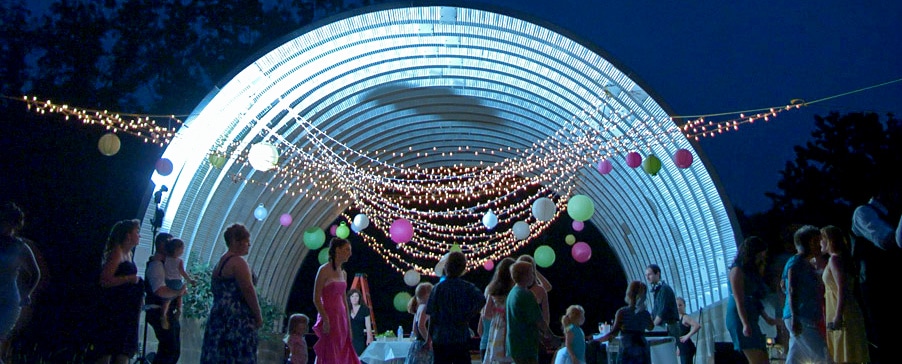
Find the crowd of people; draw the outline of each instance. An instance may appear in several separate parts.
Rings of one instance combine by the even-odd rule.
[[[769,245],[757,236],[743,240],[729,269],[725,324],[735,350],[743,353],[749,363],[767,363],[770,359],[760,321],[786,331],[786,363],[889,363],[892,330],[901,322],[893,312],[892,300],[880,294],[892,291],[893,266],[902,251],[902,219],[895,223],[888,206],[899,204],[898,194],[880,193],[854,211],[850,234],[835,226],[801,226],[793,235],[795,254],[779,265],[782,312],[767,313],[764,302],[769,290],[764,277],[768,262]],[[681,364],[693,363],[696,350],[692,337],[703,328],[686,310],[686,303],[662,277],[661,266],[648,264],[644,280],[629,282],[624,299],[626,305],[616,311],[612,326],[593,338],[582,330],[586,311],[579,305],[570,305],[560,320],[561,338],[552,333],[548,298],[553,285],[537,269],[533,258],[527,255],[500,259],[485,290],[462,278],[468,263],[462,252],[450,252],[441,259],[442,273],[438,283],[419,283],[407,309],[413,315],[412,340],[406,363],[470,363],[471,322],[477,321],[482,363],[538,363],[541,354],[557,351],[551,358],[556,364],[586,364],[587,345],[595,341],[603,342],[619,337],[621,363],[649,363],[651,359],[648,330],[672,337]],[[97,363],[126,363],[138,352],[138,324],[142,308],[158,342],[154,363],[177,363],[180,356],[180,299],[193,281],[181,261],[185,242],[165,232],[155,235],[155,253],[148,259],[143,280],[132,257],[139,238],[140,221],[129,219],[113,224],[106,243],[99,280],[102,298],[110,309],[97,324],[102,328],[92,350]],[[319,267],[314,284],[313,300],[317,313],[315,321],[303,314],[290,315],[285,341],[290,363],[307,363],[307,343],[304,337],[311,328],[318,338],[312,348],[318,363],[359,363],[363,350],[374,341],[370,313],[359,290],[349,289],[344,265],[353,254],[350,241],[334,237],[328,245],[328,261]],[[211,282],[213,300],[203,337],[200,363],[254,363],[257,355],[257,331],[264,323],[255,288],[255,278],[245,258],[250,248],[251,234],[245,226],[233,223],[222,235],[227,249],[213,268]],[[29,241],[17,235],[24,225],[24,214],[15,204],[6,203],[0,211],[0,362],[12,329],[23,306],[27,306],[41,274]]]

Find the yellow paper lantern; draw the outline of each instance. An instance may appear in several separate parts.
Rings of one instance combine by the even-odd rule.
[[[120,140],[116,134],[112,133],[109,133],[102,135],[98,142],[98,148],[101,153],[106,156],[112,156],[118,153],[120,149],[121,144]]]

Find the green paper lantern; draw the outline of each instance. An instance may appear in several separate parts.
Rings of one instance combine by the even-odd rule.
[[[459,244],[455,243],[451,245],[450,251],[453,252],[462,252],[462,250]]]
[[[217,152],[218,153],[213,153],[209,154],[208,159],[208,160],[212,166],[219,169],[223,168],[225,164],[227,159],[226,159],[225,155],[222,154]]]
[[[575,235],[569,234],[565,236],[565,241],[567,245],[573,245],[576,241]]]
[[[393,303],[395,309],[401,312],[407,312],[407,307],[408,303],[411,298],[410,294],[402,291],[398,293],[394,296]]]
[[[329,260],[329,252],[328,254],[329,249],[325,248],[320,250],[318,256],[318,260],[320,264],[324,264],[328,262]]]
[[[554,250],[550,247],[546,245],[542,245],[537,248],[534,254],[534,259],[537,265],[544,268],[550,267],[554,263],[556,256]]]
[[[325,239],[325,232],[321,228],[313,226],[304,231],[303,238],[303,242],[309,249],[313,250],[318,249],[324,245]]]
[[[650,155],[643,161],[642,166],[643,170],[648,174],[655,177],[660,170],[661,168],[661,162],[659,158],[654,155]]]
[[[574,195],[568,200],[567,207],[567,213],[574,221],[584,221],[589,220],[594,213],[594,203],[591,198],[585,195]]]
[[[339,226],[336,229],[336,236],[342,239],[346,239],[349,236],[350,230],[346,223],[345,222],[341,222]]]

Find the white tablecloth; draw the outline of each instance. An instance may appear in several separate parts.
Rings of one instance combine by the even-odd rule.
[[[374,364],[393,363],[402,364],[405,360],[410,347],[413,343],[408,338],[401,341],[373,341],[365,350],[361,355],[360,359],[368,364]]]
[[[653,364],[679,364],[679,359],[676,355],[676,342],[674,338],[670,337],[646,337],[650,347],[651,359]],[[606,346],[606,350],[608,354],[608,363],[619,363],[619,337],[610,342],[601,343]],[[595,334],[593,338],[600,338],[602,334]]]

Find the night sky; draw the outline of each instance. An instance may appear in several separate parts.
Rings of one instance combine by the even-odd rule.
[[[773,1],[739,2],[706,1],[687,3],[636,1],[606,2],[578,0],[513,0],[483,2],[561,29],[608,52],[677,114],[694,115],[737,111],[785,105],[794,97],[811,101],[902,78],[902,48],[897,36],[902,33],[902,2],[857,3],[842,1],[821,1],[811,8],[811,3]],[[15,200],[26,210],[27,226],[21,234],[38,242],[51,279],[41,298],[48,307],[56,307],[68,317],[82,317],[92,310],[92,288],[99,274],[101,250],[109,228],[116,220],[141,216],[150,197],[149,176],[163,149],[123,136],[120,154],[108,158],[99,154],[96,144],[103,130],[85,127],[55,116],[42,116],[26,111],[23,104],[6,100],[0,136],[0,201]],[[902,93],[902,82],[825,101],[797,111],[786,112],[767,123],[760,122],[699,143],[734,206],[751,213],[762,212],[771,206],[764,193],[775,190],[783,165],[793,157],[792,147],[809,140],[815,114],[825,115],[830,111],[848,112],[873,111],[882,114],[898,111]],[[559,264],[543,271],[556,286],[551,298],[553,322],[569,303],[595,304],[604,301],[613,306],[591,310],[587,325],[610,319],[625,287],[625,277],[610,253],[596,249],[590,264],[564,267]],[[386,265],[371,265],[375,258],[357,243],[355,254],[346,267],[351,275],[365,271],[373,278],[390,271]],[[288,309],[310,313],[309,286],[293,290]],[[399,319],[409,325],[410,315],[393,312],[388,296],[384,324],[380,320],[380,330],[393,329]],[[489,280],[489,272],[477,271],[464,276],[483,287]],[[546,238],[561,241],[570,224],[564,220]],[[310,255],[297,276],[315,275],[315,257]],[[559,262],[571,259],[563,244],[554,244]],[[582,239],[601,239],[593,227],[588,227]],[[591,281],[598,290],[581,291],[580,284]],[[63,103],[67,95],[46,95]],[[376,285],[371,277],[371,289],[391,289]],[[539,241],[525,250],[531,252]]]

